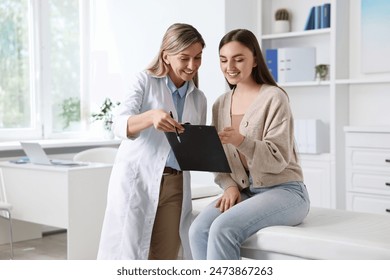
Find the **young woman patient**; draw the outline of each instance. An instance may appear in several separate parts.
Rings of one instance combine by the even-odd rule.
[[[278,225],[294,226],[300,224],[307,215],[310,205],[307,191],[303,181],[302,171],[298,161],[294,140],[293,118],[286,92],[277,85],[269,72],[255,35],[247,29],[237,29],[226,34],[219,43],[220,67],[230,87],[229,91],[218,98],[213,106],[213,124],[217,129],[231,168],[233,173],[215,173],[215,181],[224,191],[221,198],[207,206],[194,221],[190,228],[190,245],[194,259],[240,259],[240,246],[249,237],[262,228]]]

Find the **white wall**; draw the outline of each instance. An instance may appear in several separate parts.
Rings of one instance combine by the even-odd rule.
[[[390,110],[388,110],[388,106],[390,103],[390,86],[387,82],[382,84],[368,85],[351,85],[349,90],[350,110],[349,123],[353,126],[390,126]],[[350,1],[350,30],[349,57],[350,65],[349,70],[351,79],[368,79],[389,78],[390,74],[388,73],[372,73],[368,74],[363,71],[361,63],[361,58],[362,54],[361,49],[361,8],[361,1]]]
[[[226,0],[225,3],[225,31],[227,32],[231,30],[241,28],[245,28],[250,30],[256,34],[258,31],[258,18],[260,1],[256,0]]]

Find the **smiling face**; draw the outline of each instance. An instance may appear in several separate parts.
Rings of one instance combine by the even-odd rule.
[[[256,66],[256,62],[255,58],[249,48],[240,43],[236,41],[232,41],[224,45],[220,50],[220,67],[225,77],[230,84],[235,85],[240,83],[253,82],[252,74],[252,69]]]
[[[164,62],[168,65],[169,69],[168,75],[171,79],[177,88],[181,87],[185,81],[189,81],[193,79],[199,68],[201,64],[202,58],[202,52],[203,46],[199,43],[194,43],[187,48],[180,52],[176,54],[169,54],[164,52],[163,56]]]

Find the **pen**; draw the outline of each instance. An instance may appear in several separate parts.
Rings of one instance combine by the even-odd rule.
[[[177,129],[175,125],[175,129],[178,142],[181,143],[180,137]],[[174,119],[172,111],[170,111],[170,115],[172,119]]]

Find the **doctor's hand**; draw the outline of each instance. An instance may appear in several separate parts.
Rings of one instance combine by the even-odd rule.
[[[153,125],[155,129],[160,131],[167,132],[175,132],[175,128],[177,128],[178,132],[180,133],[184,132],[184,127],[170,116],[170,114],[163,110],[159,109],[155,109],[154,111],[153,109],[152,119]]]
[[[238,132],[237,130],[232,127],[227,127],[222,130],[222,131],[218,133],[220,139],[222,143],[223,144],[227,144],[229,143],[235,146],[236,147],[240,145],[243,141],[245,137]]]
[[[222,213],[226,211],[232,207],[236,204],[237,204],[241,201],[241,197],[240,192],[237,186],[231,186],[225,190],[221,198],[219,198],[215,206],[217,208],[219,208]]]

